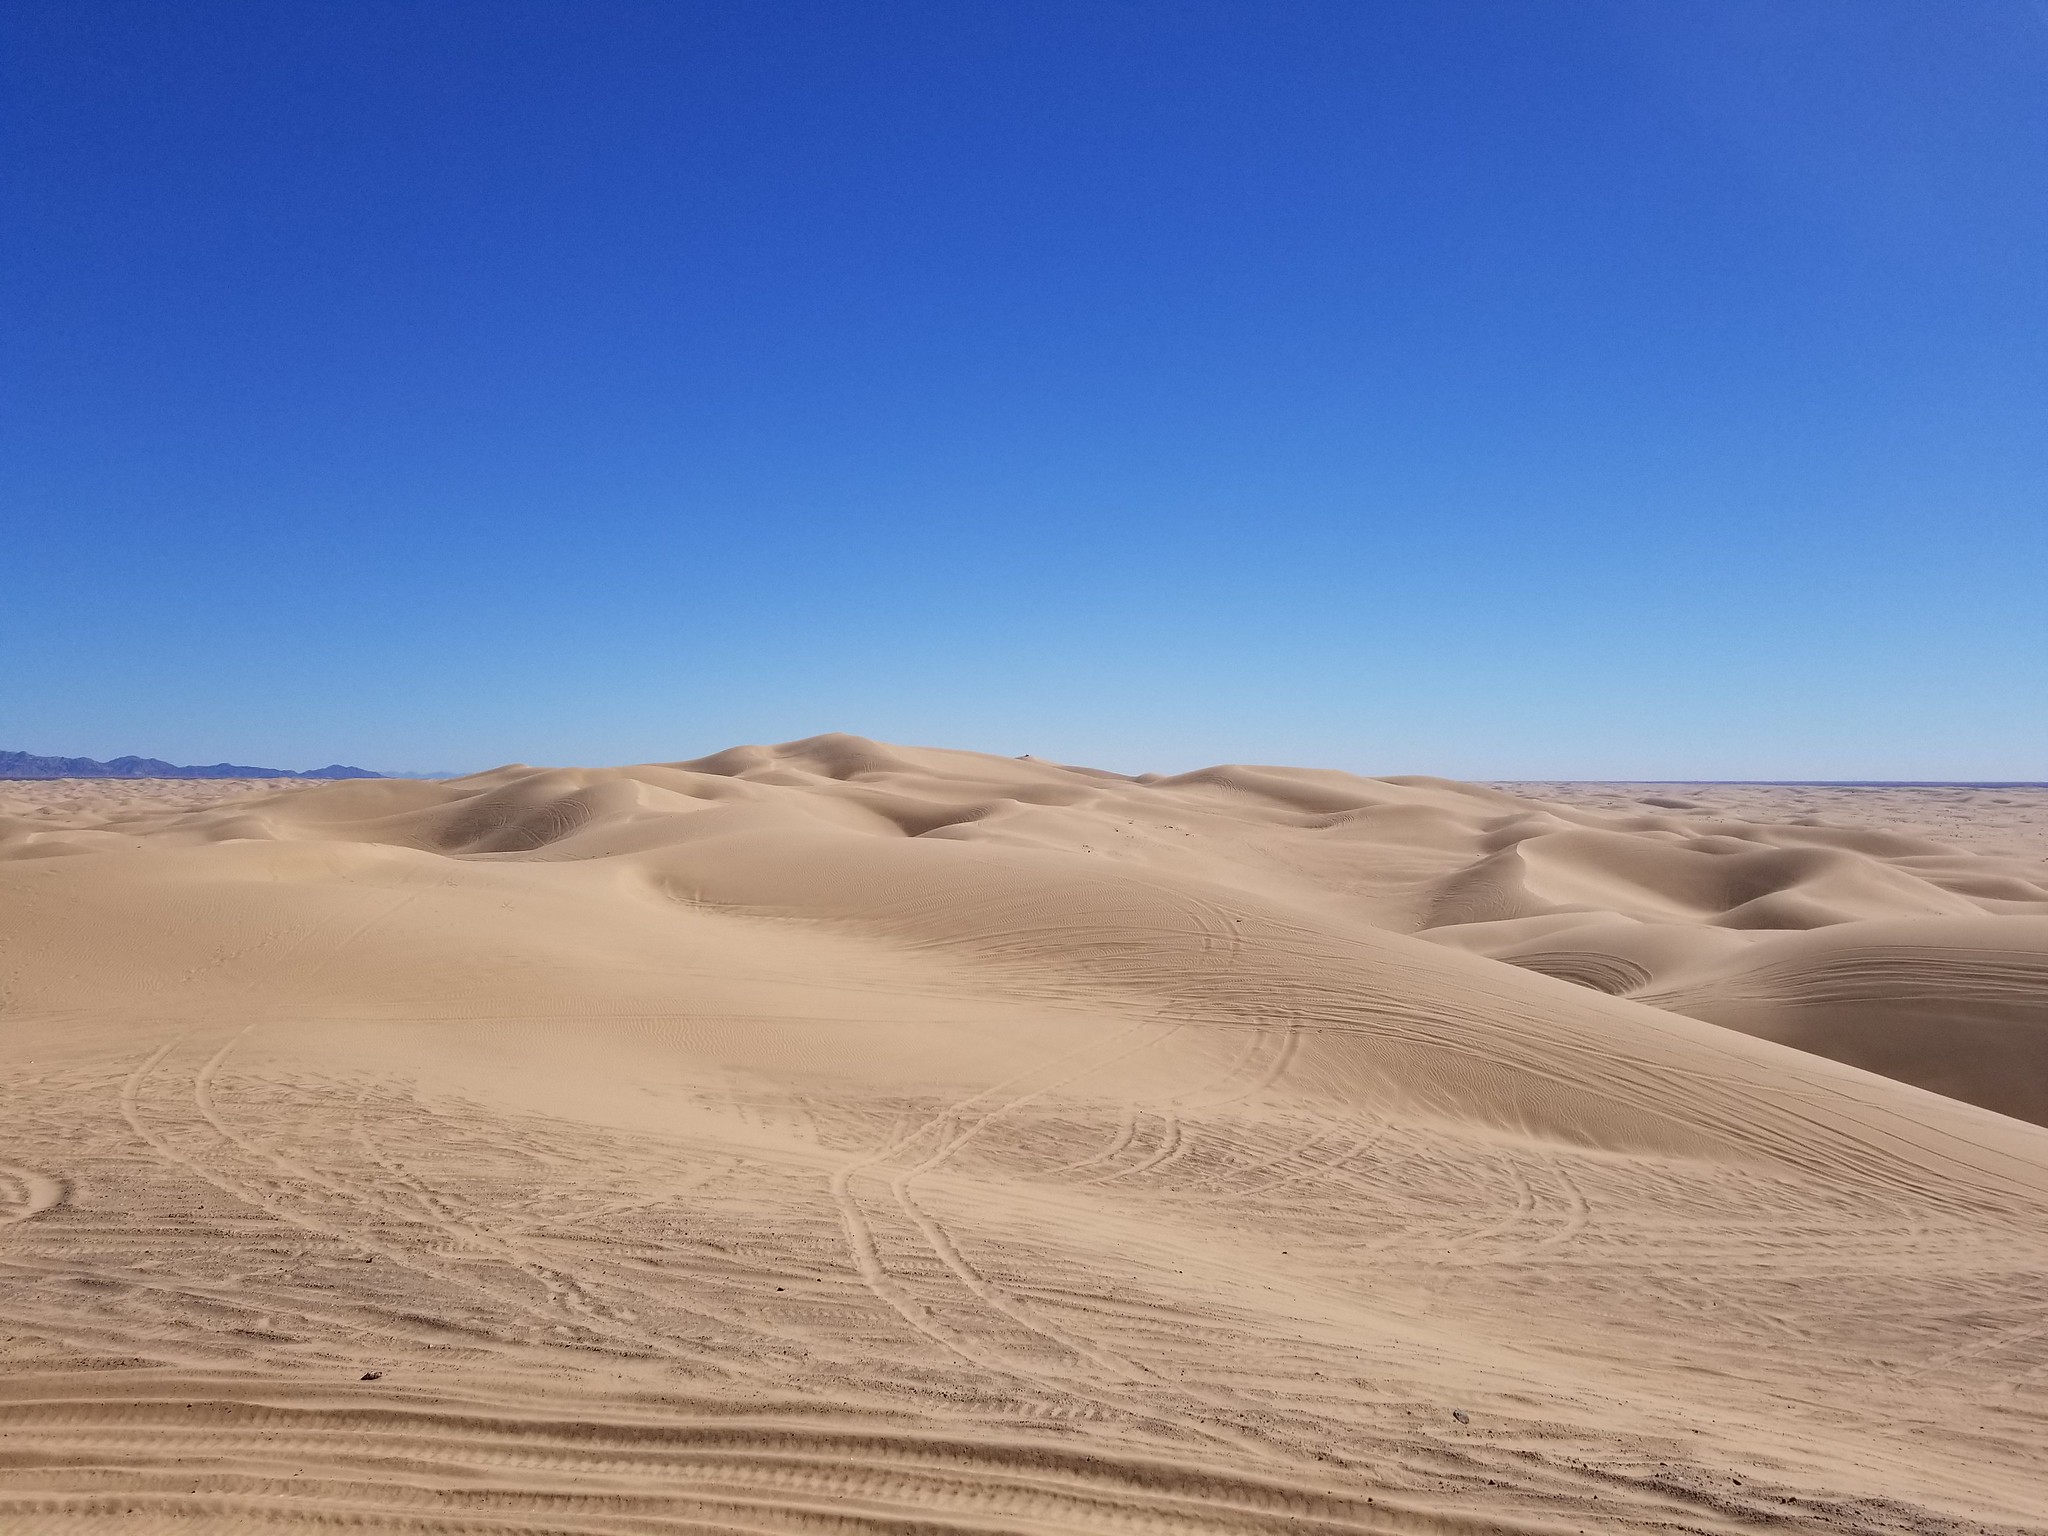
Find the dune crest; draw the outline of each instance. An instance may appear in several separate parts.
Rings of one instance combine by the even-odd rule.
[[[1692,800],[1599,807],[1438,780],[1243,766],[1146,777],[835,736],[610,770],[511,766],[467,778],[208,791],[0,788],[0,1319],[0,1529],[373,1531],[1472,1532],[2031,1529],[2048,1518],[2048,1128],[2048,865],[1905,830],[1729,816]]]

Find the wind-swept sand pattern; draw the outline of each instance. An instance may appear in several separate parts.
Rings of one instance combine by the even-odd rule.
[[[2048,1504],[2048,1129],[1983,1107],[2042,1067],[2048,878],[2037,864],[1902,834],[1656,807],[1590,808],[1442,782],[1238,767],[1159,780],[833,737],[627,770],[506,769],[447,784],[359,781],[152,806],[147,793],[44,812],[60,789],[9,790],[0,824],[0,1530],[651,1532],[2039,1530]]]

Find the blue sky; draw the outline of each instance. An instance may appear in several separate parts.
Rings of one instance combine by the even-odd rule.
[[[672,758],[830,729],[1141,770],[1243,759],[1462,776],[2048,778],[2048,10],[2026,3],[1749,0],[1519,3],[1061,0],[134,4],[29,0],[0,11],[0,290],[0,748],[420,768]]]

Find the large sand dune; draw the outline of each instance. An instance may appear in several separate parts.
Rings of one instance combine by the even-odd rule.
[[[671,765],[307,787],[0,788],[0,1531],[1211,1532],[1952,1531],[2048,1527],[2048,1180],[2047,865],[1912,832],[1676,806],[1574,804],[1437,781],[1232,767],[1161,780],[831,737]]]

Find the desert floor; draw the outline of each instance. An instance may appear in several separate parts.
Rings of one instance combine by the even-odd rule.
[[[1260,767],[1149,778],[834,737],[622,770],[508,768],[454,782],[0,784],[0,1532],[1173,1532],[2010,1531],[2048,1524],[2048,791],[1475,785]]]

